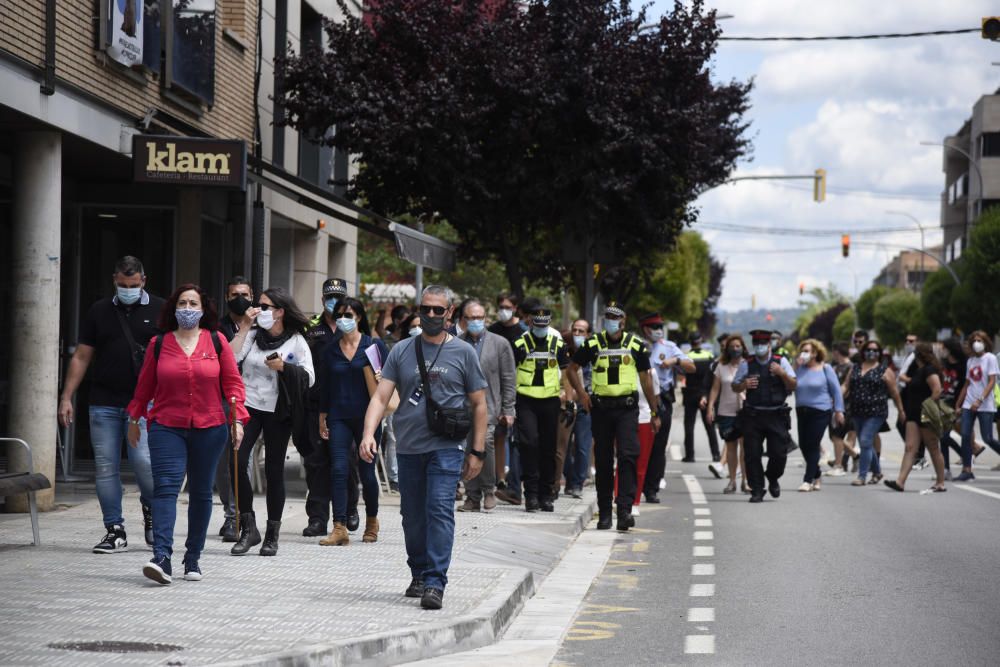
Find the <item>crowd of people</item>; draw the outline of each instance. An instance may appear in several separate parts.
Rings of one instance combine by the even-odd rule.
[[[960,453],[963,470],[954,481],[972,481],[974,459],[987,446],[1000,453],[993,426],[1000,394],[991,338],[982,331],[934,345],[909,335],[900,364],[863,330],[829,349],[815,338],[784,344],[780,333],[762,329],[718,336],[718,359],[697,332],[682,345],[668,337],[667,324],[658,312],[642,315],[633,334],[625,310],[613,300],[606,305],[598,332],[585,320],[572,321],[565,332],[552,328],[552,311],[540,301],[502,293],[495,302],[496,319],[487,327],[487,306],[474,298],[454,304],[449,289],[432,285],[421,292],[415,310],[400,305],[370,321],[365,307],[338,277],[323,282],[321,313],[309,319],[286,290],[275,286],[257,294],[241,275],[228,280],[224,315],[199,285],[181,284],[165,301],[147,293],[142,262],[125,256],[113,267],[114,296],[97,301],[86,315],[60,398],[59,417],[65,426],[73,421],[73,397],[90,366],[89,421],[105,535],[92,551],[105,554],[127,551],[119,453],[124,439],[140,491],[145,540],[154,552],[142,573],[159,584],[171,583],[176,503],[186,475],[189,499],[183,578],[198,581],[215,488],[226,515],[219,534],[235,555],[277,556],[285,501],[284,469],[289,443],[299,451],[306,471],[308,524],[302,534],[325,546],[348,546],[361,524],[357,504],[366,504],[362,543],[379,539],[377,458],[382,457],[391,489],[398,490],[411,581],[405,592],[427,609],[441,609],[454,536],[454,512],[490,512],[501,502],[532,512],[552,512],[560,493],[577,499],[592,480],[598,495],[598,530],[633,528],[641,502],[658,503],[677,388],[681,387],[685,463],[695,462],[694,433],[699,420],[708,433],[712,475],[725,480],[724,495],[743,491],[754,504],[779,495],[788,454],[799,447],[806,465],[799,492],[820,491],[823,477],[855,474],[854,487],[880,483],[902,492],[912,471],[930,458],[937,477],[928,492],[946,491],[950,448]],[[887,432],[891,399],[906,450],[897,480],[883,479],[879,434]],[[253,506],[252,452],[261,440],[266,484],[264,535]],[[823,442],[829,434],[833,458],[826,458]],[[792,396],[798,437],[792,436]],[[973,441],[976,423],[984,446]]]

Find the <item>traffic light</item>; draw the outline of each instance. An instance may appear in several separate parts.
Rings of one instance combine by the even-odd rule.
[[[800,281],[799,286],[799,292],[800,296],[804,295],[805,283]]]
[[[1000,17],[982,17],[982,24],[981,35],[983,39],[987,39],[993,41],[998,41],[1000,38]]]
[[[826,189],[826,173],[825,169],[815,169],[814,186],[814,200],[818,203],[825,201]]]
[[[842,254],[844,258],[849,257],[850,245],[850,237],[847,233],[842,236]]]

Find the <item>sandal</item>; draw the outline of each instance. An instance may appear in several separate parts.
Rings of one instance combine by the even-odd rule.
[[[743,481],[741,486],[741,490],[743,494],[750,494],[752,491],[748,484],[744,481]]]
[[[736,489],[735,482],[731,482],[724,488],[723,493],[727,495],[735,493]]]
[[[880,473],[876,474],[874,474],[871,479],[868,483],[873,485],[877,484],[883,480],[884,475]]]
[[[900,485],[897,481],[893,480],[885,480],[884,483],[886,486],[898,492],[904,492],[904,487]]]
[[[943,486],[934,486],[930,487],[930,489],[933,493],[946,492],[947,488]]]

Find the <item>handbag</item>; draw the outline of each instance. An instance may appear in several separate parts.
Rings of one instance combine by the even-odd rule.
[[[473,426],[468,407],[452,408],[441,406],[433,400],[424,357],[422,349],[422,339],[418,336],[415,342],[415,349],[423,392],[426,398],[426,410],[429,430],[433,433],[452,440],[464,440]],[[442,343],[442,349],[447,340]]]

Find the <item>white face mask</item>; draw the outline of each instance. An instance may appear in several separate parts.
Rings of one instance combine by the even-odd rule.
[[[811,353],[803,351],[799,356],[799,360],[801,364],[807,364],[811,361],[812,357]]]
[[[256,322],[259,327],[265,330],[270,330],[274,323],[274,318],[272,310],[263,310],[257,315]]]
[[[656,342],[662,340],[664,336],[664,331],[661,329],[650,329],[650,340]]]
[[[985,350],[985,344],[981,341],[977,340],[973,342],[972,347],[973,351],[977,354],[982,354]]]
[[[497,315],[499,322],[505,323],[511,320],[513,316],[513,311],[510,309],[499,309]]]

